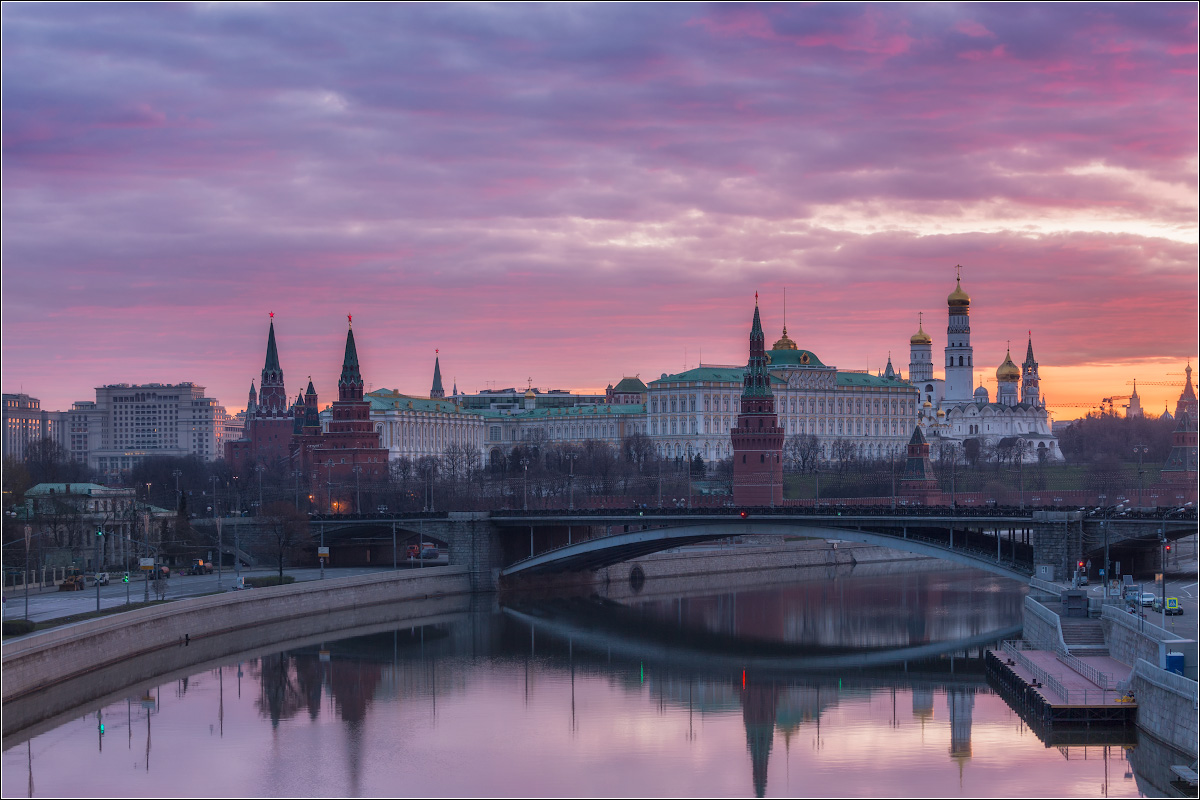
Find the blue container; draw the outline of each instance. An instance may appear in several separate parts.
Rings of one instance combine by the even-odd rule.
[[[1184,654],[1181,652],[1168,652],[1166,655],[1166,670],[1182,676],[1184,673]]]

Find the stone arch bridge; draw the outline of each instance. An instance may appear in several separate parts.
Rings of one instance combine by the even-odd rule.
[[[1033,575],[1036,565],[1050,565],[1055,580],[1069,579],[1076,559],[1092,555],[1106,534],[1110,545],[1158,547],[1160,534],[1171,541],[1196,533],[1195,511],[1188,517],[1153,515],[1107,519],[1076,511],[909,509],[761,509],[654,509],[420,513],[407,515],[315,516],[312,520],[313,535],[330,548],[334,565],[391,564],[393,541],[403,561],[406,543],[432,541],[449,554],[450,563],[469,566],[474,589],[489,590],[519,576],[532,580],[551,573],[589,571],[662,550],[703,542],[757,535],[790,536],[861,542],[934,557],[1023,581]]]

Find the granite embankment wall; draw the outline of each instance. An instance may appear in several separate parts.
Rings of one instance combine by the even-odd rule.
[[[1189,755],[1193,762],[1198,754],[1198,709],[1200,705],[1200,695],[1196,682],[1159,668],[1140,657],[1135,664],[1130,683],[1138,702],[1137,726],[1154,737]]]
[[[1166,667],[1166,653],[1179,651],[1184,657],[1184,675],[1195,682],[1197,675],[1197,641],[1193,638],[1187,638],[1126,612],[1118,606],[1109,605],[1104,607],[1101,621],[1106,642],[1112,657],[1126,664],[1135,665],[1138,659],[1143,659],[1158,668]],[[1194,637],[1194,627],[1189,631]]]
[[[11,641],[3,645],[4,733],[11,731],[9,703],[36,695],[51,698],[55,687],[74,679],[104,671],[135,658],[161,650],[187,648],[181,660],[194,662],[250,646],[287,641],[301,631],[308,633],[343,631],[349,620],[332,613],[393,605],[412,599],[413,615],[435,611],[423,602],[461,594],[469,606],[470,580],[466,567],[451,566],[396,573],[381,573],[277,587],[187,599],[58,628]],[[139,677],[126,675],[127,684]]]

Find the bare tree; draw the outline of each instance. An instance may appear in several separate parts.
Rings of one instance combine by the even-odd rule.
[[[284,501],[276,501],[267,506],[261,519],[261,523],[271,545],[271,553],[277,561],[280,586],[283,582],[283,573],[285,558],[292,557],[311,541],[307,515],[296,510],[292,504]]]
[[[810,472],[817,467],[820,451],[820,443],[817,437],[811,434],[794,434],[785,441],[784,450],[784,464],[786,469],[795,472]]]

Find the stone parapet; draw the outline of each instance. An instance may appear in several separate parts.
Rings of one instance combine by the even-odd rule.
[[[470,592],[470,580],[467,568],[451,566],[401,572],[389,572],[186,599],[61,627],[5,643],[3,650],[3,700],[5,704],[71,679],[98,671],[133,657],[256,627],[270,626],[293,619],[323,615],[336,610]]]
[[[1059,615],[1048,609],[1033,597],[1025,596],[1024,601],[1023,617],[1024,623],[1022,638],[1039,649],[1043,649],[1055,652],[1066,652],[1066,646],[1062,635],[1061,622]]]

